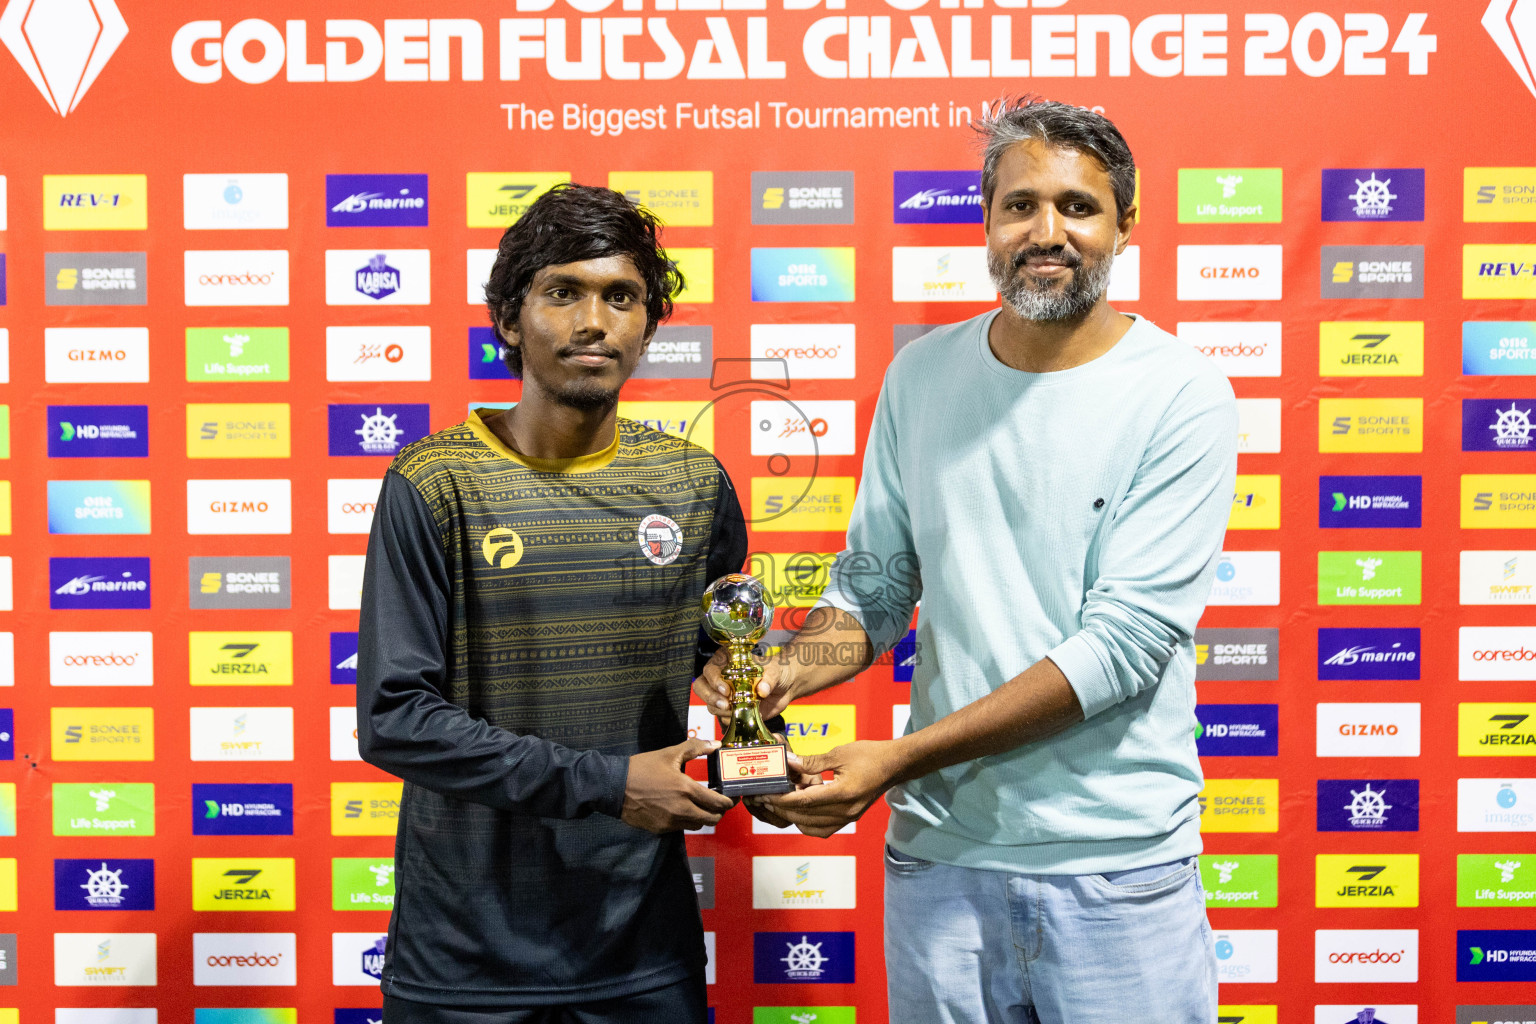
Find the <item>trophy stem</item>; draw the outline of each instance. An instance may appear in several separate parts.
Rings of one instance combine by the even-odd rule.
[[[774,740],[761,716],[755,689],[763,674],[762,667],[750,656],[754,646],[749,643],[727,642],[730,660],[721,675],[734,687],[731,698],[732,714],[730,723],[725,730],[722,743],[724,747],[742,747],[775,744]]]

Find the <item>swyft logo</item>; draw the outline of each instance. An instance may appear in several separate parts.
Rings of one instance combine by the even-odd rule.
[[[129,32],[128,28],[114,0],[12,0],[0,15],[0,39],[51,107],[57,113],[65,117],[74,110]]]

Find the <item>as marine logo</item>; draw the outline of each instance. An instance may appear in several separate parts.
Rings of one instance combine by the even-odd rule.
[[[515,567],[523,556],[524,546],[520,536],[513,530],[506,528],[496,528],[487,533],[482,542],[481,548],[483,556],[489,565],[503,569]]]
[[[683,534],[677,523],[664,515],[652,514],[642,519],[637,530],[637,537],[641,552],[648,561],[657,566],[664,566],[674,562],[682,550]]]

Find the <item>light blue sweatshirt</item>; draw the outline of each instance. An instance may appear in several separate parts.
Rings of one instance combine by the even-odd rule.
[[[1009,368],[993,355],[986,339],[996,311],[931,332],[902,350],[890,366],[877,404],[847,542],[820,603],[845,609],[861,622],[878,652],[902,638],[920,595],[909,731],[920,729],[996,689],[1047,656],[1065,673],[1087,720],[1042,741],[942,770],[889,791],[891,845],[909,855],[954,865],[1042,874],[1080,874],[1129,869],[1187,857],[1200,852],[1193,633],[1210,591],[1234,492],[1238,416],[1232,389],[1220,370],[1189,346],[1140,317],[1109,353],[1059,373],[1029,373]]]

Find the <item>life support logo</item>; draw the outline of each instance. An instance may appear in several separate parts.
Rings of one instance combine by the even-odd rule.
[[[657,566],[665,566],[676,560],[682,549],[683,539],[682,531],[676,522],[663,515],[650,514],[639,523],[637,537],[641,552],[648,561]]]
[[[481,547],[483,556],[489,565],[495,568],[505,569],[514,567],[520,560],[524,551],[524,545],[520,537],[515,531],[505,528],[498,528],[490,531],[482,541]],[[643,537],[644,524],[642,524],[642,541]]]

